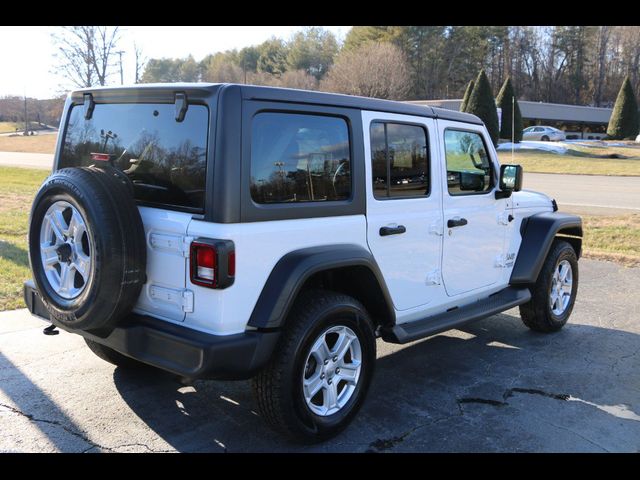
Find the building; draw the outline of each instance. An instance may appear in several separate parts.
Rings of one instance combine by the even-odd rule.
[[[606,130],[612,112],[612,108],[604,108],[550,103],[526,101],[518,101],[522,116],[524,128],[534,125],[543,125],[552,126],[564,131],[569,139],[599,139],[606,136]],[[459,110],[462,99],[453,99],[449,100],[420,100],[406,102],[417,104],[443,108],[453,110]]]

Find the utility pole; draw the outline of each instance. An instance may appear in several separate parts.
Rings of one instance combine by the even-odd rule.
[[[25,93],[24,100],[24,114],[25,126],[25,130],[24,135],[28,135],[28,129],[27,110],[27,98]]]
[[[120,74],[121,84],[122,86],[123,84],[123,71],[122,56],[124,52],[122,50],[115,53],[119,55]]]

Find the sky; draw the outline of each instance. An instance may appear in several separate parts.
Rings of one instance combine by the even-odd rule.
[[[176,57],[185,57],[191,54],[198,62],[209,54],[235,48],[240,49],[246,46],[258,44],[273,36],[287,40],[295,32],[305,27],[299,26],[160,26],[123,26],[119,49],[126,51],[123,55],[123,69],[124,83],[133,83],[135,63],[133,56],[133,47],[134,41],[147,58]],[[51,98],[74,87],[62,77],[55,74],[56,59],[54,57],[56,49],[51,40],[51,34],[59,31],[61,27],[29,26],[0,27],[0,64],[4,67],[0,75],[0,96],[15,95],[37,98]],[[334,33],[341,42],[351,26],[325,26],[324,28]],[[109,78],[112,83],[119,83],[119,73]]]

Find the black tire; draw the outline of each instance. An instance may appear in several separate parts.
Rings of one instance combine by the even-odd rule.
[[[556,239],[553,244],[532,290],[532,299],[519,307],[523,323],[532,330],[545,333],[558,331],[566,324],[574,306],[578,285],[578,261],[574,250],[568,242]],[[567,306],[561,315],[553,314],[550,298],[553,275],[558,264],[564,260],[568,261],[571,267],[573,276],[571,296]]]
[[[310,290],[301,294],[289,315],[281,338],[270,362],[252,381],[259,412],[271,427],[295,441],[306,443],[315,443],[335,436],[349,424],[363,404],[374,370],[376,355],[376,343],[373,324],[366,310],[361,303],[349,296],[324,290]],[[324,331],[333,326],[347,326],[357,335],[362,351],[362,365],[359,379],[352,395],[342,409],[328,416],[318,416],[307,405],[303,395],[302,380],[307,356],[314,342]]]
[[[136,302],[146,278],[146,245],[142,221],[134,199],[129,188],[120,176],[113,173],[109,168],[84,167],[62,169],[55,172],[43,183],[35,197],[30,215],[29,236],[29,258],[35,284],[53,321],[73,329],[89,330],[101,335],[106,334],[118,321],[129,313]],[[47,278],[40,255],[40,232],[44,217],[49,207],[59,201],[67,202],[79,212],[86,224],[92,244],[92,264],[91,271],[82,291],[75,298],[65,298],[57,293]]]
[[[548,141],[551,139],[548,136],[544,135],[541,137],[541,141]]]
[[[144,366],[144,364],[122,354],[111,348],[89,339],[85,338],[84,339],[90,350],[98,357],[107,362],[123,368],[139,368]]]

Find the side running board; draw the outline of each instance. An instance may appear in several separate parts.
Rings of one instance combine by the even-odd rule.
[[[487,298],[471,304],[419,320],[389,328],[382,331],[382,337],[386,342],[403,344],[452,329],[473,321],[482,319],[527,302],[531,299],[531,294],[528,288],[520,288],[508,287]]]

